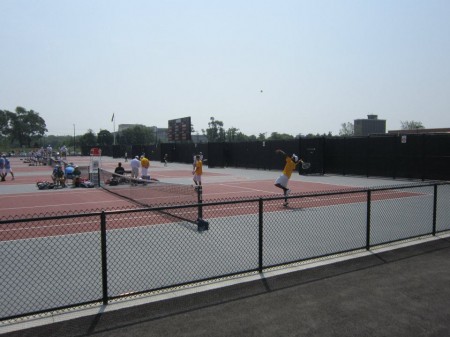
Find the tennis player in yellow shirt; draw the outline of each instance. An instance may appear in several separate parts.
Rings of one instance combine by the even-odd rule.
[[[142,179],[146,180],[150,180],[150,176],[149,171],[150,163],[149,159],[144,156],[141,156],[140,160],[141,166],[141,175]]]
[[[202,184],[201,180],[202,170],[202,161],[200,155],[197,155],[196,158],[195,162],[193,166],[193,176],[194,174],[193,180],[196,186],[201,186]]]
[[[287,197],[290,193],[290,189],[287,186],[293,172],[296,168],[298,164],[303,162],[296,154],[292,154],[292,156],[287,155],[284,151],[279,149],[274,152],[281,154],[285,157],[286,163],[282,173],[275,181],[275,186],[282,189],[285,197],[285,201],[284,206],[288,206],[289,203]]]

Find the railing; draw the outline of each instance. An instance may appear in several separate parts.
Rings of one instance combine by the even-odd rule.
[[[407,239],[431,235],[450,230],[450,182],[399,185],[389,187],[302,194],[289,196],[289,207],[283,207],[284,198],[229,199],[184,206],[95,212],[24,219],[4,219],[0,221],[0,271],[1,295],[0,320],[14,320],[20,317],[88,304],[107,304],[114,299],[250,272],[262,272],[269,268],[326,256],[359,250]],[[209,222],[209,230],[199,231],[196,224],[172,216],[198,212],[198,207],[202,208],[203,217]]]

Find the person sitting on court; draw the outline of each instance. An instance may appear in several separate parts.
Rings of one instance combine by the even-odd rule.
[[[73,163],[69,163],[65,168],[64,172],[67,179],[73,179],[74,165]]]
[[[76,164],[72,173],[72,181],[73,187],[80,187],[81,181],[81,172],[78,166]]]
[[[125,170],[121,163],[122,162],[119,162],[117,167],[115,168],[114,173],[112,179],[117,181],[119,184],[119,182],[123,182],[126,180],[124,176],[125,174]]]
[[[53,181],[54,184],[56,185],[60,184],[62,187],[66,187],[65,182],[65,177],[64,172],[61,167],[60,165],[55,165],[55,167],[53,170],[51,177]]]
[[[115,169],[114,173],[119,175],[123,175],[125,174],[125,170],[121,163],[122,162],[119,162],[117,167]]]

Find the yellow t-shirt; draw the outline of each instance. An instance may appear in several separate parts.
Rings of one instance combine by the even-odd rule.
[[[195,166],[195,174],[198,175],[202,175],[202,162],[201,160],[197,160]]]
[[[292,173],[295,169],[297,165],[292,159],[291,157],[286,157],[286,163],[284,169],[282,173],[288,177],[289,178],[291,177]]]
[[[148,160],[145,156],[144,158],[141,159],[141,166],[144,168],[149,168],[150,164],[149,158]]]

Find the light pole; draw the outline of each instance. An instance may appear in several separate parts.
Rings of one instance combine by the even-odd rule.
[[[75,124],[73,124],[73,131],[74,129],[73,138],[73,155],[75,155]]]

